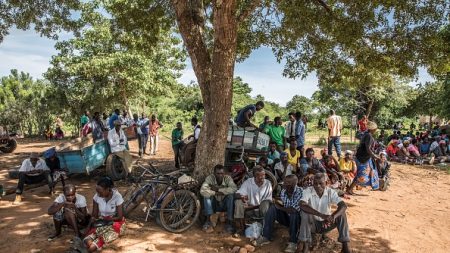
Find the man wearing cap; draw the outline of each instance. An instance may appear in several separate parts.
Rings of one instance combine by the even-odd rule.
[[[42,159],[40,159],[38,153],[31,153],[30,158],[24,160],[19,170],[19,179],[16,191],[16,197],[14,203],[20,203],[22,199],[23,188],[25,184],[36,184],[46,180],[49,187],[49,193],[53,193],[52,181],[50,173],[50,170]]]
[[[131,164],[132,160],[131,156],[129,152],[126,148],[127,138],[124,132],[121,128],[121,121],[119,120],[115,120],[114,123],[114,128],[109,131],[108,134],[108,141],[110,146],[111,152],[112,153],[116,155],[121,159],[123,163],[125,168],[130,175],[131,171]]]
[[[59,157],[58,159],[55,148],[51,148],[44,153],[45,160],[46,166],[50,169],[50,173],[52,180],[53,191],[59,179],[60,180],[64,188],[65,185],[65,181],[64,179],[66,174],[64,170],[61,169]]]

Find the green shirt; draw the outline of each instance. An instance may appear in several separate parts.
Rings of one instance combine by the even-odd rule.
[[[183,138],[183,130],[181,129],[175,128],[172,132],[172,146],[174,146],[180,143],[181,143],[181,142]]]
[[[284,144],[283,139],[284,141],[285,129],[283,126],[267,125],[264,130],[264,132],[270,136],[271,140],[277,143],[277,145],[281,146]]]
[[[233,194],[237,191],[237,187],[235,184],[233,180],[229,175],[225,175],[221,184],[222,185],[218,185],[218,184],[214,175],[215,174],[212,174],[207,177],[206,177],[205,181],[202,185],[200,190],[200,194],[204,197],[208,198],[214,196],[215,196],[215,191],[211,190],[211,186],[215,186],[219,188],[219,191],[223,193],[225,195]]]
[[[85,115],[83,115],[80,120],[81,125],[84,125],[88,123],[89,121],[89,117],[88,117]]]

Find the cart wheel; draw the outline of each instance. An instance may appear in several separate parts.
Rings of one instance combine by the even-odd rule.
[[[11,153],[16,149],[17,145],[17,141],[15,139],[11,138],[8,140],[7,141],[7,145],[2,147],[0,147],[0,151],[4,153]]]
[[[125,168],[124,164],[120,158],[116,155],[112,154],[110,154],[107,159],[106,162],[106,172],[109,177],[113,180],[117,181],[118,180],[125,179],[128,173],[126,169]]]
[[[174,233],[179,233],[183,232],[188,229],[197,222],[200,212],[200,201],[193,192],[186,190],[178,190],[173,192],[172,192],[167,196],[164,199],[161,205],[161,209],[159,212],[159,216],[161,224],[167,231]]]

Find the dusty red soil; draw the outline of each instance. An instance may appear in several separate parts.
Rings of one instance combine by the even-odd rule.
[[[433,168],[395,164],[392,169],[392,184],[387,192],[372,191],[364,189],[357,192],[361,195],[346,201],[349,207],[348,215],[351,237],[351,246],[354,252],[450,252],[450,238],[447,234],[450,230],[450,175]],[[53,231],[52,218],[45,212],[54,199],[47,194],[47,187],[43,186],[29,190],[24,193],[24,202],[20,205],[13,205],[14,194],[5,196],[0,201],[0,230],[3,234],[0,238],[0,252],[64,252],[67,248],[73,232],[69,230],[63,232],[64,236],[51,242],[46,239]],[[233,245],[245,245],[249,241],[244,238],[234,238],[222,232],[220,225],[212,235],[202,232],[199,224],[182,234],[173,234],[165,231],[153,220],[146,222],[139,218],[128,221],[128,229],[124,236],[106,248],[103,252],[193,252],[228,252]],[[12,154],[0,154],[0,182],[6,188],[15,187],[17,180],[12,180],[7,177],[7,170],[20,164],[30,151],[43,151],[56,143],[39,140],[20,140],[18,149]],[[159,154],[155,156],[147,156],[146,160],[150,161],[162,169],[170,168],[172,164],[172,152],[169,141],[162,138]],[[96,175],[72,177],[70,181],[78,186],[78,192],[86,196],[90,203],[94,192],[95,179],[104,172],[100,170]],[[274,242],[263,248],[259,248],[256,252],[283,252],[288,235],[286,229],[278,226]],[[330,249],[324,248],[316,252],[339,252],[340,248],[337,244]],[[332,232],[329,236],[336,239],[338,233]],[[136,151],[136,143],[132,143],[131,149]],[[136,210],[136,217],[142,217],[140,211]],[[57,189],[57,193],[61,192],[60,184]]]

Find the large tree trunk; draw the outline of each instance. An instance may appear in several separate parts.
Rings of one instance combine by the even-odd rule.
[[[194,172],[197,179],[201,180],[209,173],[216,164],[223,164],[225,151],[227,130],[232,100],[232,84],[236,54],[237,33],[236,0],[218,1],[214,1],[214,19],[213,23],[214,33],[214,44],[211,55],[204,40],[204,30],[205,20],[203,15],[204,11],[201,1],[171,0],[176,14],[178,26],[184,42],[191,59],[193,68],[201,90],[205,111],[205,115],[199,140],[197,146],[195,168]]]

